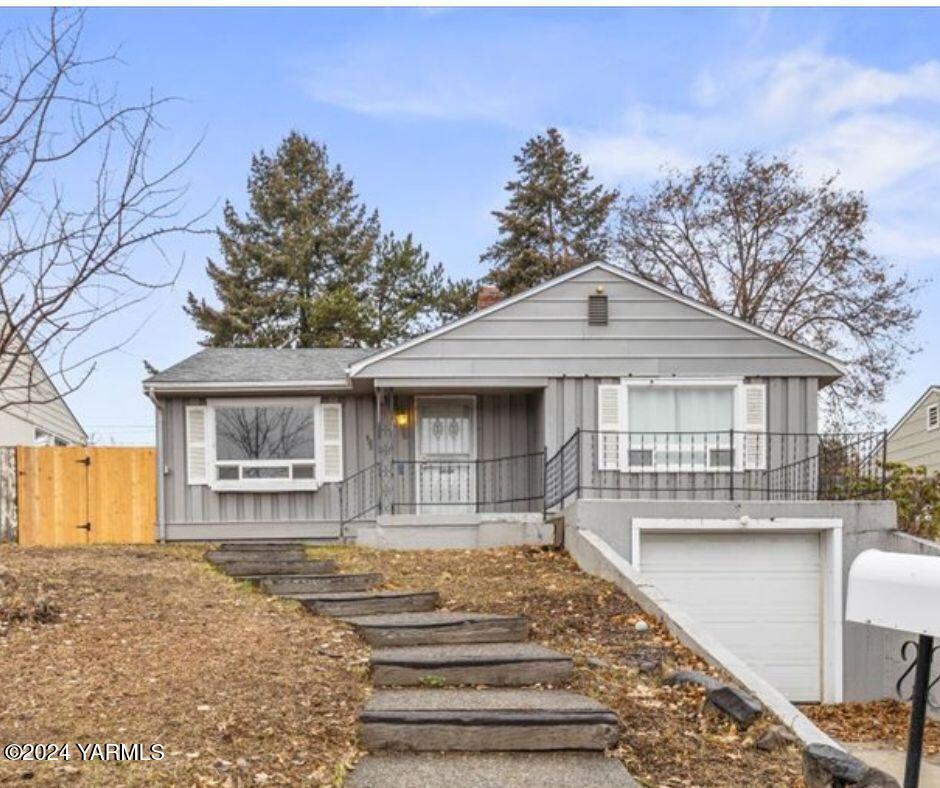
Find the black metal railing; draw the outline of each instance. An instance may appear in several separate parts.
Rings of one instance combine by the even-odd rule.
[[[545,457],[544,450],[489,459],[466,460],[461,459],[407,460],[394,459],[391,464],[392,478],[391,514],[468,512],[523,512],[540,511],[544,494],[544,475]]]
[[[563,506],[570,496],[579,497],[581,477],[580,431],[576,431],[551,458],[547,459],[545,464],[544,483],[545,494],[544,501],[544,509],[547,510]]]
[[[375,463],[342,480],[339,484],[339,499],[341,534],[343,535],[344,528],[347,523],[378,513],[380,506],[380,480],[379,465]]]
[[[682,432],[625,432],[578,430],[546,464],[545,509],[562,506],[570,496],[589,498],[727,500],[834,500],[883,498],[885,493],[885,437],[883,433],[791,433],[742,431]]]

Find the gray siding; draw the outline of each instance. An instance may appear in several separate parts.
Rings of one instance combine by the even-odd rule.
[[[0,391],[0,405],[5,405],[4,413],[30,426],[25,430],[12,423],[4,424],[0,421],[0,444],[33,443],[34,428],[39,428],[70,443],[83,444],[88,440],[84,431],[39,364],[29,356],[23,355],[16,359],[8,377]],[[25,399],[34,399],[34,402],[24,403]]]
[[[603,383],[617,383],[621,379],[614,377],[550,379],[545,392],[545,443],[551,455],[578,429],[597,430],[597,386]],[[768,432],[775,433],[801,434],[817,432],[817,404],[818,380],[813,377],[746,377],[747,382],[763,382],[767,387]]]
[[[593,269],[485,316],[366,366],[357,377],[472,377],[491,376],[508,378],[578,376],[600,377],[605,376],[758,376],[837,377],[837,371],[825,362],[600,269]],[[609,298],[609,324],[604,326],[587,326],[587,297],[602,285]]]
[[[180,530],[179,526],[252,523],[269,528],[255,537],[260,538],[286,523],[336,523],[339,518],[338,485],[328,483],[315,492],[235,492],[217,493],[205,486],[191,486],[186,483],[185,406],[205,404],[205,398],[169,398],[164,401],[164,447],[167,472],[165,476],[165,516],[171,538],[207,538],[205,529]],[[541,392],[488,394],[477,396],[477,435],[478,457],[481,461],[542,451]],[[347,477],[375,463],[374,445],[375,401],[370,394],[342,397],[324,397],[322,401],[343,401],[344,473]],[[408,427],[394,430],[394,460],[414,460],[414,397],[398,395],[395,409],[403,409],[412,414]],[[523,495],[522,462],[502,470]],[[402,488],[401,495],[414,501],[414,490]],[[500,507],[500,511],[515,510],[524,511],[532,507]],[[407,468],[401,472],[413,480],[413,473]],[[534,465],[541,469],[541,457]],[[510,491],[507,497],[517,497]]]
[[[889,461],[900,462],[913,466],[924,465],[930,471],[940,471],[940,430],[926,431],[926,412],[929,405],[940,403],[940,391],[931,391],[920,405],[911,412],[897,427],[888,440],[887,453]]]
[[[167,472],[165,476],[165,517],[168,524],[237,523],[328,522],[338,521],[338,485],[328,484],[313,492],[274,492],[270,493],[214,492],[206,486],[190,486],[186,481],[185,406],[205,404],[205,398],[172,398],[164,400],[164,449]],[[322,398],[324,402],[342,401],[344,442],[343,449],[345,476],[374,463],[374,399],[369,395],[351,396]]]

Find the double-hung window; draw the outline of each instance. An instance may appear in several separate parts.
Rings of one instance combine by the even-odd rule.
[[[217,491],[271,491],[314,490],[326,481],[337,481],[342,478],[341,407],[338,403],[321,403],[318,397],[304,398],[275,398],[264,400],[221,399],[209,400],[206,405],[187,408],[187,441],[190,484],[206,484]]]
[[[745,384],[739,380],[626,379],[618,385],[602,385],[599,389],[599,469],[627,472],[654,471],[708,471],[763,467],[766,447],[765,428],[765,389],[761,384]]]

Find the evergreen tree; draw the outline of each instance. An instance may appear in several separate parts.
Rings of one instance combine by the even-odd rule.
[[[514,158],[518,177],[505,185],[510,197],[505,210],[493,212],[499,223],[499,238],[481,257],[481,261],[493,264],[486,278],[498,286],[507,296],[545,281],[580,265],[604,259],[609,247],[608,219],[617,193],[594,185],[589,171],[578,154],[567,150],[562,135],[553,127],[544,134],[531,138]]]
[[[272,157],[264,152],[253,157],[248,182],[250,208],[242,218],[228,202],[224,210],[224,229],[218,229],[223,264],[209,261],[208,271],[221,306],[216,309],[189,293],[185,309],[208,336],[203,343],[218,346],[346,346],[359,344],[359,332],[364,322],[361,312],[372,254],[380,232],[378,217],[359,203],[353,184],[339,166],[331,167],[325,147],[299,134],[291,132]]]
[[[185,309],[207,336],[202,343],[212,346],[280,347],[349,346],[376,347],[393,344],[427,330],[449,316],[455,299],[450,288],[469,288],[467,283],[445,281],[441,264],[430,266],[429,256],[409,235],[400,240],[392,234],[381,235],[377,213],[369,213],[359,201],[352,182],[337,165],[331,167],[325,147],[299,134],[291,132],[272,157],[263,152],[253,158],[248,185],[250,208],[242,218],[229,203],[224,208],[224,227],[218,230],[223,263],[209,261],[206,267],[221,306],[215,307],[189,293]]]

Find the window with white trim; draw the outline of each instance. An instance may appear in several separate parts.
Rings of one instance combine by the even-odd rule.
[[[928,405],[926,413],[926,427],[927,431],[932,431],[940,428],[940,403]]]
[[[341,405],[337,403],[321,403],[319,398],[272,398],[264,400],[227,399],[209,401],[206,406],[187,407],[187,445],[188,476],[190,484],[206,484],[218,491],[269,491],[314,490],[325,482],[342,480],[342,432]]]
[[[601,433],[598,444],[598,465],[600,470],[643,471],[695,471],[763,468],[765,464],[766,394],[763,384],[747,384],[739,380],[628,379],[617,385],[600,385],[599,390],[598,428]]]

